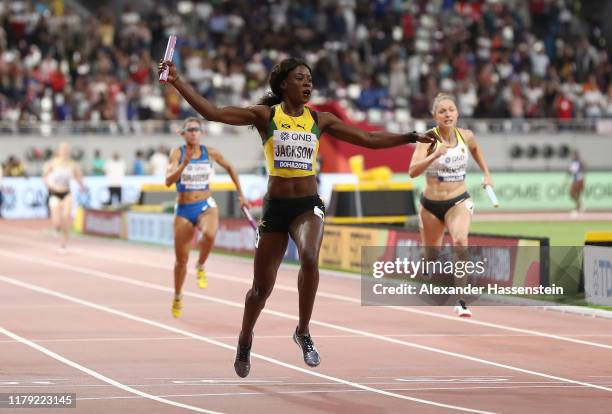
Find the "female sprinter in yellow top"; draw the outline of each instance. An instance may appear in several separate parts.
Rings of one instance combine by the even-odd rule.
[[[432,146],[418,144],[412,158],[409,173],[412,178],[426,173],[426,183],[421,199],[421,206],[419,216],[420,231],[423,246],[435,249],[429,251],[428,255],[436,254],[435,250],[441,247],[445,229],[449,232],[454,247],[467,252],[469,231],[474,205],[467,191],[465,180],[469,151],[484,174],[483,185],[493,185],[489,170],[472,131],[456,127],[459,114],[453,96],[439,93],[435,98],[432,107],[432,114],[437,126],[426,133],[440,140]],[[463,300],[459,300],[455,310],[459,316],[470,317],[471,313]]]
[[[325,208],[317,193],[316,163],[321,133],[327,133],[339,139],[361,146],[373,148],[385,148],[419,141],[432,144],[434,138],[414,133],[396,134],[382,131],[366,132],[344,123],[331,113],[318,113],[305,106],[311,96],[313,88],[311,70],[303,60],[288,57],[273,68],[269,80],[271,91],[259,104],[247,108],[231,107],[218,108],[200,95],[178,76],[175,66],[170,61],[160,62],[159,73],[168,69],[168,82],[206,119],[233,125],[253,125],[261,137],[269,175],[268,187],[256,244],[253,285],[246,296],[242,325],[234,365],[237,376],[246,377],[250,369],[250,354],[254,325],[274,286],[278,268],[282,260],[290,235],[297,245],[300,262],[298,278],[299,302],[299,322],[293,333],[293,338],[300,348],[306,364],[313,367],[320,363],[320,358],[309,333],[309,324],[319,280],[318,259],[322,239]]]
[[[217,163],[227,171],[236,187],[241,205],[247,205],[246,200],[243,195],[236,171],[230,163],[215,149],[201,144],[200,139],[202,135],[202,120],[193,117],[185,119],[181,133],[186,145],[174,149],[171,153],[165,182],[168,187],[176,182],[177,198],[174,223],[174,242],[175,252],[174,281],[175,295],[172,306],[172,314],[175,318],[182,314],[182,289],[186,274],[189,255],[194,231],[196,227],[201,231],[202,237],[200,243],[199,256],[196,268],[198,284],[199,288],[206,288],[208,284],[204,266],[214,242],[218,226],[218,208],[211,194],[209,183],[209,179],[213,171],[213,162]]]
[[[48,206],[53,226],[59,234],[61,232],[61,242],[58,252],[62,254],[66,254],[66,249],[71,221],[72,197],[70,189],[70,183],[72,179],[77,180],[82,191],[84,187],[80,165],[70,158],[70,148],[68,143],[63,142],[59,144],[56,155],[43,166],[43,180],[48,189]]]

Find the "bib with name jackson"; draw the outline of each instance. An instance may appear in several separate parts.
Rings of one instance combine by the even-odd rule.
[[[298,117],[292,117],[284,113],[279,104],[272,108],[271,117],[268,128],[268,137],[264,142],[264,152],[268,171],[270,175],[290,178],[306,176],[315,174],[320,135],[317,123],[316,114],[305,107],[303,114]]]

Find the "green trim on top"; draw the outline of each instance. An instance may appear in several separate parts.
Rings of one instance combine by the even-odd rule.
[[[274,120],[274,119],[276,115],[277,106],[279,105],[275,105],[271,107],[271,111],[272,110],[270,119],[268,125],[266,137],[265,139],[262,139],[262,145],[266,145],[265,144],[268,140],[268,139],[272,137],[274,132],[278,128]]]
[[[320,131],[318,127],[318,123],[317,123],[315,118],[309,108],[308,108],[310,116],[311,117],[313,121],[313,125],[310,132],[315,134],[316,135],[318,140],[320,139],[321,135]]]
[[[455,127],[454,130],[457,140],[457,146],[460,142],[464,144],[462,145],[467,145],[464,138],[463,137],[458,128]],[[433,128],[434,133],[440,138],[440,141],[436,142],[435,146],[437,149],[437,146],[441,143],[442,139],[442,137],[437,126]]]
[[[467,145],[464,138],[463,137],[458,128],[454,128],[455,130],[456,135],[458,138],[458,142],[460,137],[461,142],[465,145]]]

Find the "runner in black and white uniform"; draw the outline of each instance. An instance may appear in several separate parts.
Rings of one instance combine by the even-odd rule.
[[[470,152],[484,174],[483,185],[494,185],[481,150],[476,141],[472,131],[456,127],[458,116],[458,112],[453,96],[439,93],[434,100],[432,107],[432,114],[437,126],[428,132],[428,135],[436,137],[439,141],[430,146],[426,144],[418,144],[412,159],[409,171],[411,178],[426,173],[426,184],[421,199],[421,208],[419,214],[421,239],[428,252],[428,257],[435,257],[441,246],[446,229],[449,233],[454,247],[465,255],[467,251],[469,230],[474,207],[465,183],[466,171]],[[455,309],[459,316],[471,316],[471,312],[463,300],[459,300]]]
[[[80,166],[74,161],[70,159],[70,149],[68,143],[61,143],[58,148],[56,156],[47,162],[43,168],[43,180],[48,189],[49,198],[48,201],[48,206],[53,226],[59,234],[61,232],[61,243],[58,252],[62,254],[66,254],[66,249],[71,221],[72,197],[70,190],[70,183],[73,179],[77,181],[82,189],[84,188]]]

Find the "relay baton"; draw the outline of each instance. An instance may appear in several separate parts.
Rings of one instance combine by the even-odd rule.
[[[499,207],[499,202],[493,189],[490,185],[487,185],[484,187],[487,194],[494,207],[497,208]]]
[[[164,61],[172,61],[172,59],[175,47],[176,41],[176,35],[170,35],[167,44],[164,56]],[[159,79],[161,83],[166,82],[167,80],[169,69],[167,68],[160,74]]]
[[[257,229],[257,224],[255,220],[253,218],[247,206],[244,205],[240,208],[247,219],[252,228],[255,230]]]

